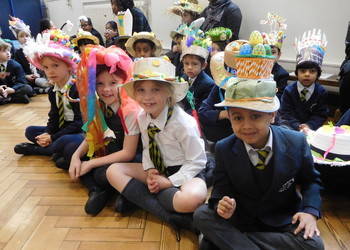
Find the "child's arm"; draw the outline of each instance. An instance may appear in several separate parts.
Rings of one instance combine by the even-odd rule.
[[[280,115],[283,120],[287,120],[292,128],[295,130],[299,130],[300,121],[296,118],[296,114],[295,112],[297,108],[296,100],[294,96],[293,95],[295,94],[294,89],[297,86],[288,86],[284,91],[282,96],[281,99],[281,106],[279,112]]]
[[[316,220],[316,216],[315,216],[311,214],[302,212],[299,212],[295,214],[292,219],[292,224],[299,222],[299,224],[295,231],[294,232],[295,235],[304,230],[304,239],[312,238],[314,235],[315,234],[318,236],[320,236],[320,232],[317,226]]]
[[[69,174],[71,179],[75,181],[78,181],[80,176],[81,164],[81,159],[88,151],[88,144],[86,140],[84,140],[76,150],[72,156],[69,169]]]

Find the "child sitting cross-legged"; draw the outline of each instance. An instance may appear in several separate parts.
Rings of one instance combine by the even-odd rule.
[[[207,190],[202,171],[205,167],[207,159],[204,149],[204,143],[199,134],[199,130],[195,119],[183,111],[183,110],[175,104],[187,94],[188,86],[186,82],[180,82],[175,76],[175,67],[167,60],[156,58],[144,58],[135,62],[134,75],[134,80],[129,82],[124,85],[130,97],[136,100],[143,109],[140,113],[138,121],[140,128],[143,146],[142,164],[138,163],[117,163],[110,166],[107,171],[107,177],[110,183],[121,193],[124,198],[117,201],[117,211],[123,212],[127,200],[171,224],[177,232],[182,228],[194,231],[192,224],[192,214],[206,199]]]
[[[216,143],[216,167],[213,172],[214,179],[212,192],[208,204],[201,206],[194,214],[194,223],[204,236],[199,249],[257,249],[324,249],[316,221],[321,215],[321,200],[320,193],[322,186],[319,173],[315,170],[312,155],[304,134],[272,125],[280,105],[276,93],[276,83],[272,81],[245,81],[240,80],[227,84],[225,94],[225,100],[217,105],[227,107],[234,134]]]

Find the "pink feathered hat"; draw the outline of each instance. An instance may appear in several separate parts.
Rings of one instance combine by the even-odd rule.
[[[43,70],[40,61],[42,57],[47,56],[53,57],[63,61],[67,63],[70,67],[74,75],[77,69],[77,65],[80,60],[80,58],[78,54],[74,52],[73,48],[74,48],[73,44],[69,40],[69,36],[62,31],[58,29],[52,29],[42,34],[38,34],[36,41],[32,40],[27,42],[27,44],[23,47],[23,51],[27,58],[29,62],[39,69]]]

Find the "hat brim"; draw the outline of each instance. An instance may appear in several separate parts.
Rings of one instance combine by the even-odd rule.
[[[72,43],[76,46],[78,46],[78,41],[82,39],[88,39],[93,41],[95,45],[99,45],[99,39],[96,37],[92,35],[83,35],[85,36],[75,37],[72,41]]]
[[[213,56],[210,61],[210,70],[213,78],[216,85],[224,89],[226,88],[226,84],[225,84],[222,86],[220,86],[223,80],[234,75],[226,70],[224,59],[224,52],[222,51],[220,51]]]
[[[276,96],[272,99],[273,100],[269,99],[260,98],[260,100],[257,99],[259,98],[254,98],[257,100],[244,100],[240,99],[236,100],[225,100],[220,103],[214,105],[217,107],[231,107],[242,108],[256,111],[265,112],[273,112],[278,110],[280,106],[280,104],[279,100]]]
[[[37,68],[44,71],[40,61],[43,57],[47,56],[49,57],[53,57],[59,60],[63,61],[68,64],[72,72],[73,73],[75,74],[77,70],[77,63],[66,57],[56,53],[43,53],[39,55],[40,54],[36,53],[34,58],[30,60],[27,56],[28,61],[32,64]]]
[[[133,99],[135,99],[134,92],[134,86],[135,82],[149,80],[153,80],[166,83],[172,84],[174,87],[174,91],[175,101],[178,102],[185,98],[186,95],[188,90],[189,86],[187,82],[172,82],[164,80],[161,80],[157,78],[151,78],[153,77],[145,79],[140,79],[134,80],[126,83],[121,87],[125,88],[125,89],[129,96]]]
[[[149,35],[145,35],[141,34],[142,35],[137,34],[137,35],[130,37],[126,43],[125,46],[128,52],[132,57],[136,57],[136,52],[133,47],[133,45],[137,40],[144,39],[152,41],[155,45],[155,47],[154,56],[157,57],[161,55],[162,51],[162,45],[160,41],[156,38],[153,36]]]

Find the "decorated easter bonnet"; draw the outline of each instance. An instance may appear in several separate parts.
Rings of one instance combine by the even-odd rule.
[[[323,59],[325,53],[325,49],[327,45],[328,41],[327,43],[326,35],[319,30],[314,29],[311,31],[310,29],[308,32],[304,32],[304,33],[301,39],[296,39],[295,44],[295,48],[297,52],[297,56],[296,60],[297,64],[298,64],[304,61],[312,61],[318,64],[321,69],[322,65]]]
[[[171,31],[170,34],[171,39],[174,40],[175,36],[178,35],[185,36],[185,33],[188,28],[187,24],[181,24],[180,27],[179,25],[175,31]]]
[[[76,72],[77,64],[80,60],[79,55],[73,51],[74,46],[69,40],[69,36],[62,31],[58,29],[52,29],[44,33],[37,35],[36,41],[31,40],[27,41],[27,45],[22,49],[27,58],[29,62],[39,69],[43,70],[40,61],[42,57],[47,56],[53,57],[63,61],[67,63],[71,68],[73,73]]]
[[[76,83],[80,98],[80,105],[82,116],[84,122],[83,129],[86,133],[86,139],[89,145],[88,156],[91,157],[95,154],[97,157],[105,155],[105,149],[104,132],[106,131],[107,127],[104,117],[99,104],[99,100],[96,94],[96,67],[99,65],[105,65],[111,68],[108,74],[112,74],[118,70],[125,72],[126,77],[125,82],[130,80],[132,72],[133,64],[131,58],[121,49],[114,46],[114,45],[107,48],[101,46],[91,45],[87,45],[87,46],[78,67]],[[118,97],[120,108],[118,110],[118,114],[121,120],[125,132],[129,133],[125,125],[123,112],[128,112],[124,107],[126,106],[128,97],[127,93],[122,88],[118,88]],[[133,106],[127,105],[128,108]],[[66,85],[67,88],[71,87]]]
[[[133,87],[135,82],[139,81],[148,80],[156,80],[156,81],[169,83],[173,85],[175,89],[174,95],[176,99],[176,102],[180,101],[186,96],[188,88],[188,82],[180,81],[178,77],[175,76],[175,66],[170,62],[164,59],[160,58],[152,57],[147,58],[141,58],[135,61],[134,64],[133,79],[127,83],[123,86],[126,90],[130,97],[134,99],[134,89]]]
[[[132,37],[132,33],[133,19],[132,15],[129,9],[125,10],[127,11],[119,11],[117,15],[117,20],[118,34],[119,36],[115,39],[117,40],[124,39],[128,39]]]
[[[225,64],[231,68],[234,69],[236,69],[236,65],[235,56],[239,54],[240,54],[240,48],[241,48],[243,44],[249,44],[249,41],[245,40],[236,40],[231,42],[225,47],[224,60]]]
[[[159,39],[156,38],[153,32],[146,32],[142,31],[144,32],[138,32],[140,33],[135,32],[131,38],[129,38],[125,45],[126,48],[128,52],[132,57],[136,57],[136,53],[134,47],[133,48],[134,43],[138,40],[143,39],[149,40],[155,44],[155,49],[154,56],[160,56],[160,55],[162,51],[162,45]]]
[[[94,42],[95,45],[99,45],[99,39],[95,36],[93,36],[90,32],[82,30],[83,29],[79,29],[77,36],[72,40],[72,44],[73,42],[74,46],[78,46],[78,41],[82,39],[88,39]]]
[[[179,0],[181,1],[176,1],[172,7],[170,9],[169,7],[169,12],[174,14],[176,15],[180,15],[185,11],[192,12],[199,15],[202,11],[203,10],[201,6],[199,5],[197,0]]]
[[[12,19],[8,21],[10,26],[9,27],[9,28],[12,32],[15,37],[17,38],[18,33],[23,30],[29,32],[27,33],[31,34],[30,27],[30,26],[25,24],[24,21],[18,18],[10,16],[11,18]]]
[[[211,29],[205,33],[206,35],[210,37],[212,42],[218,42],[225,41],[229,40],[232,36],[232,32],[231,29],[223,27],[217,27],[212,29]]]
[[[277,15],[272,13],[268,13],[267,16],[267,20],[261,20],[260,24],[264,24],[262,25],[268,24],[270,27],[270,31],[267,33],[262,33],[263,38],[264,40],[264,44],[272,45],[277,46],[280,50],[282,47],[284,37],[285,39],[284,30],[288,27],[285,23],[285,19]]]
[[[225,94],[225,99],[220,103],[214,105],[220,107],[233,107],[242,108],[264,112],[273,112],[278,110],[280,106],[279,100],[276,96],[276,82],[272,80],[260,80],[246,79],[232,78],[227,84]]]
[[[185,36],[181,44],[182,48],[182,52],[180,58],[180,60],[182,60],[184,56],[188,54],[200,56],[206,60],[208,57],[211,50],[211,41],[210,37],[206,37],[204,32],[202,30],[198,29],[205,20],[204,16],[192,22],[190,26],[185,31]]]

